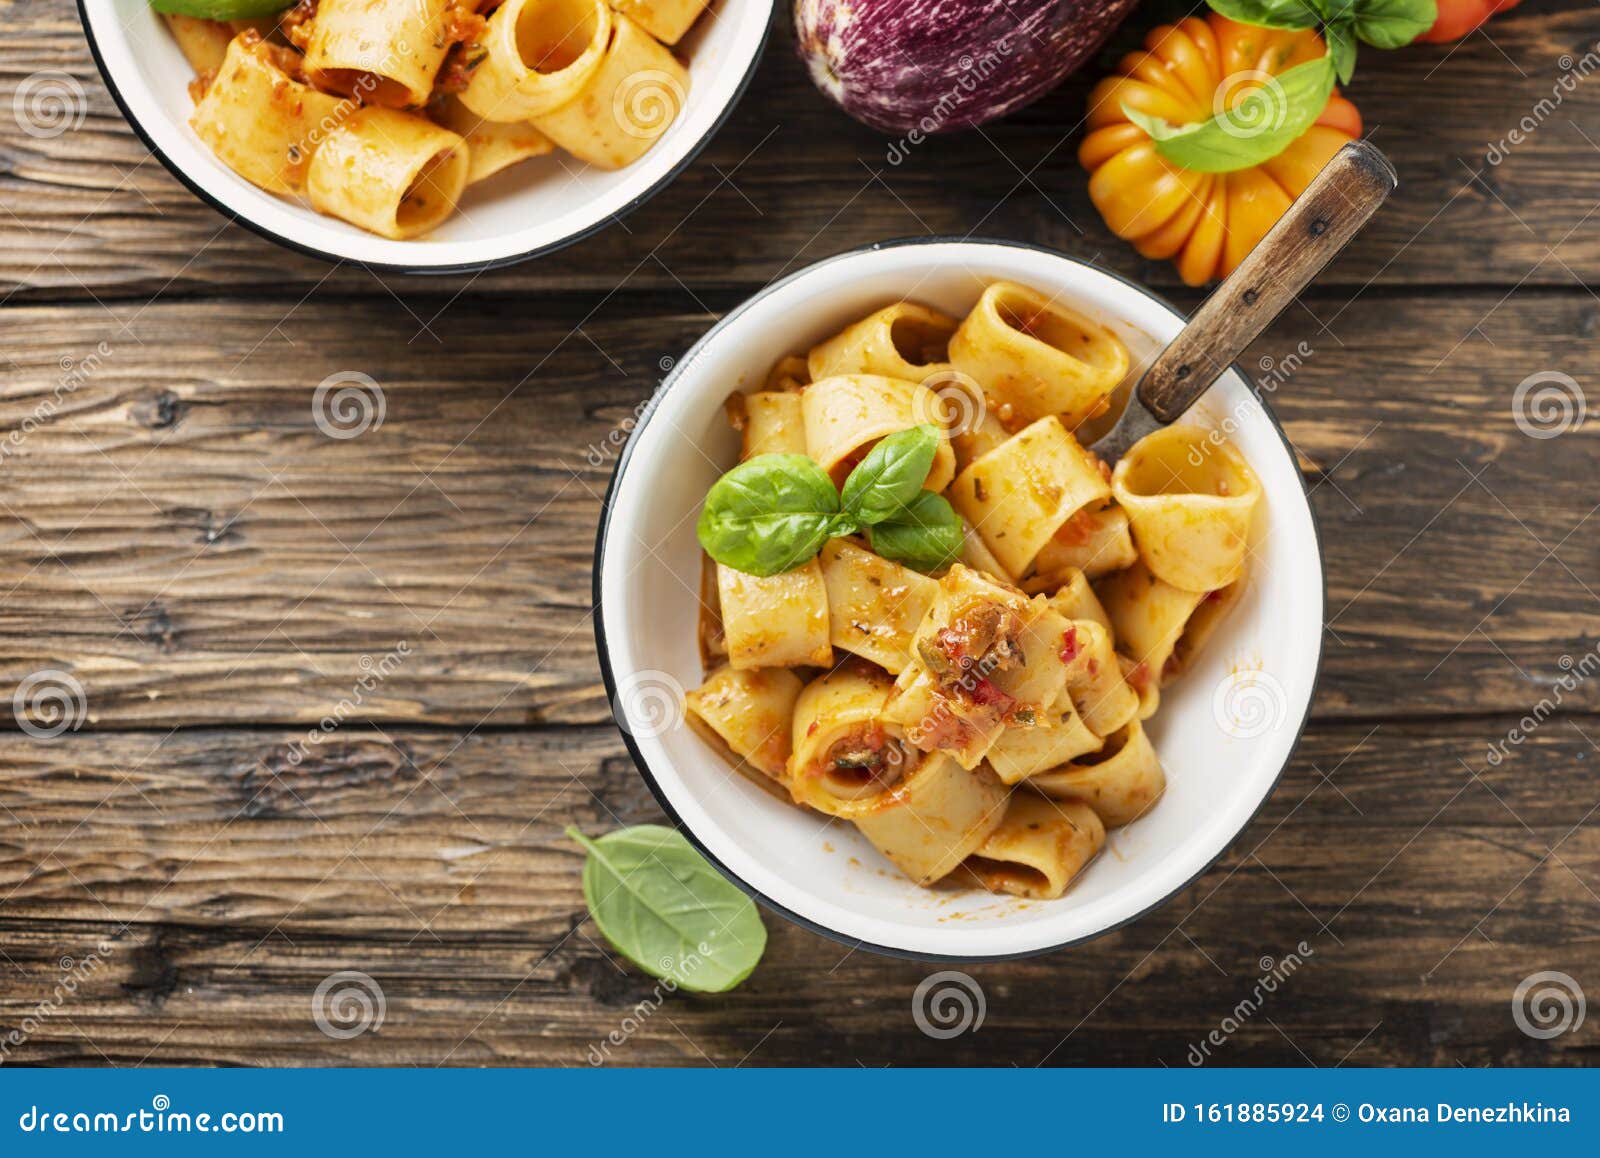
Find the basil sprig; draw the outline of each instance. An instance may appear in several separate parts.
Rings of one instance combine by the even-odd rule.
[[[565,830],[588,853],[581,878],[585,901],[597,926],[618,952],[648,973],[688,990],[715,993],[732,989],[748,977],[765,951],[766,932],[754,903],[707,862],[677,830],[657,825],[641,825],[613,831],[591,841],[575,828]]]
[[[827,540],[868,529],[877,553],[920,570],[935,571],[957,558],[963,542],[960,519],[944,498],[922,489],[939,447],[939,431],[932,425],[919,425],[882,438],[847,477],[841,494],[820,466],[804,454],[757,455],[724,474],[709,490],[696,530],[700,542],[712,559],[741,572],[764,577],[792,570],[811,560]]]
[[[1208,0],[1210,7],[1222,15],[1239,22],[1276,29],[1298,30],[1320,27],[1340,83],[1349,83],[1356,59],[1356,40],[1384,50],[1407,45],[1432,27],[1437,17],[1437,0]]]
[[[1320,21],[1320,13],[1306,0],[1208,0],[1209,5],[1214,11],[1236,22],[1271,28],[1302,30],[1316,27]]]
[[[1345,24],[1325,26],[1323,33],[1328,50],[1327,57],[1332,63],[1339,83],[1348,85],[1353,75],[1357,52],[1355,35],[1351,27]]]

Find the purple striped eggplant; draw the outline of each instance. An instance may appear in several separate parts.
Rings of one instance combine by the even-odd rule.
[[[885,132],[935,134],[988,123],[1040,98],[1086,60],[1134,7],[1137,0],[794,0],[797,47],[819,89],[854,118]]]

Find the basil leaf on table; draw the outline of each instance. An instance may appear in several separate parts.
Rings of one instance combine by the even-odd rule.
[[[862,525],[870,525],[888,519],[914,501],[923,488],[939,445],[937,429],[931,425],[918,425],[882,438],[847,477],[841,495],[842,509]]]
[[[292,6],[296,0],[151,0],[151,9],[160,13],[223,21],[239,19],[254,19],[276,14]]]
[[[730,990],[747,978],[760,961],[766,944],[766,931],[753,901],[716,871],[676,829],[658,825],[641,825],[614,831],[592,840],[570,826],[565,832],[588,853],[582,875],[584,899],[597,926],[617,951],[647,973],[692,991],[714,993]]]
[[[900,562],[918,571],[929,572],[938,570],[957,560],[963,548],[964,536],[961,521],[947,500],[934,492],[924,490],[906,507],[892,518],[869,528],[868,535],[873,550],[882,557]]]
[[[1248,94],[1234,108],[1202,122],[1176,127],[1159,118],[1122,105],[1124,114],[1151,137],[1159,154],[1177,166],[1196,172],[1229,172],[1257,165],[1278,155],[1320,117],[1333,89],[1335,71],[1332,59],[1326,55],[1294,66]]]
[[[1270,28],[1300,30],[1316,27],[1320,20],[1319,11],[1307,0],[1208,0],[1209,6],[1218,13],[1237,22]]]
[[[697,527],[698,540],[710,556],[718,562],[745,573],[765,578],[798,567],[814,556],[830,536],[853,533],[857,528],[851,520],[840,516],[839,495],[827,473],[809,456],[794,454],[771,454],[755,456],[724,474],[709,490]]]

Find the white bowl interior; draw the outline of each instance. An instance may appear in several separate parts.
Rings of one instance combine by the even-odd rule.
[[[187,125],[193,105],[186,88],[193,73],[160,17],[144,0],[82,0],[83,11],[110,82],[135,122],[165,158],[210,197],[249,222],[298,245],[348,260],[416,269],[496,262],[556,246],[623,212],[673,174],[714,130],[736,98],[762,47],[774,0],[715,0],[675,51],[689,67],[691,79],[684,110],[650,150],[634,164],[613,173],[593,168],[562,152],[527,161],[469,189],[457,213],[427,237],[410,241],[390,241],[313,211],[304,203],[278,197],[254,187],[218,161]]]
[[[967,958],[1027,952],[1082,939],[1126,921],[1168,897],[1215,860],[1263,802],[1286,764],[1312,694],[1321,640],[1323,581],[1315,528],[1294,459],[1273,423],[1236,373],[1228,373],[1185,420],[1212,426],[1230,420],[1232,440],[1258,473],[1266,493],[1248,591],[1193,670],[1169,688],[1148,728],[1170,778],[1166,795],[1146,817],[1111,834],[1107,848],[1062,900],[1029,902],[968,891],[922,890],[906,880],[845,822],[829,822],[778,802],[740,776],[686,725],[633,739],[674,811],[723,866],[778,905],[843,937],[914,954]],[[601,612],[610,667],[620,686],[648,671],[693,688],[701,678],[694,631],[699,554],[693,526],[708,485],[737,458],[737,439],[726,427],[721,405],[729,390],[759,382],[778,356],[805,348],[874,309],[905,296],[960,316],[988,282],[1006,278],[1040,289],[1115,329],[1138,361],[1150,356],[1181,329],[1181,319],[1132,285],[1045,251],[985,243],[932,243],[856,253],[813,266],[732,315],[685,359],[634,440],[615,489],[601,564]]]

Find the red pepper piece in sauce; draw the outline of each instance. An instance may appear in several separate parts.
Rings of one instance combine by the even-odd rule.
[[[1017,701],[986,678],[977,680],[969,696],[974,703],[981,706],[998,705],[1007,710]]]

